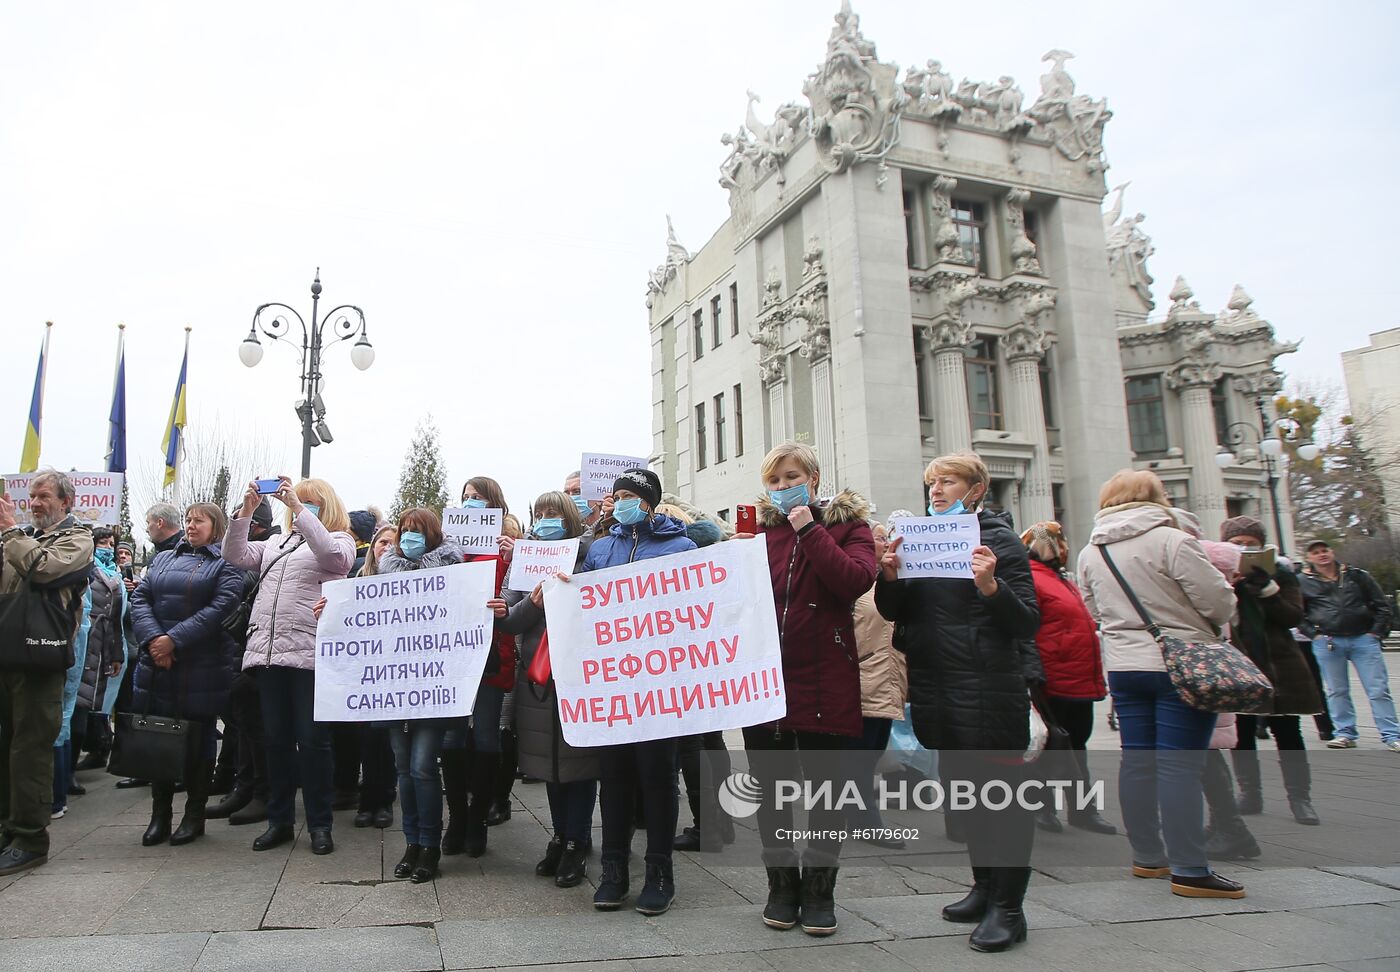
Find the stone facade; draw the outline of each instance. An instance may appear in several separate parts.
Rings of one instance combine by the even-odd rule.
[[[1174,320],[1148,324],[1151,240],[1140,230],[1141,215],[1122,218],[1123,186],[1107,214],[1103,132],[1111,114],[1105,101],[1076,93],[1064,50],[1049,51],[1038,97],[1029,105],[1013,78],[956,84],[937,60],[903,72],[880,60],[847,3],[835,17],[825,59],[801,87],[806,101],[783,104],[768,123],[758,117],[759,96],[749,91],[746,125],[720,139],[729,149],[718,180],[729,193],[731,216],[692,256],[670,234],[666,262],[651,273],[647,290],[653,371],[654,453],[665,487],[704,509],[726,513],[758,494],[761,458],[770,446],[789,439],[811,443],[821,457],[824,495],[848,486],[869,495],[880,512],[923,509],[922,467],[937,454],[973,449],[985,458],[995,479],[991,500],[1024,524],[1058,516],[1076,543],[1087,537],[1101,483],[1134,460],[1123,376],[1154,368],[1177,373],[1181,341],[1153,342],[1147,335],[1181,330]],[[1165,421],[1171,441],[1160,456],[1138,455],[1143,464],[1168,460],[1185,473],[1183,493],[1216,502],[1227,490],[1197,422]],[[1221,337],[1193,347],[1197,357],[1230,347],[1229,374],[1272,370],[1267,344],[1232,337],[1251,329],[1220,321]],[[1174,383],[1163,394],[1164,408],[1196,416],[1200,395]],[[1230,485],[1248,491],[1247,476],[1230,476]]]
[[[1400,397],[1400,386],[1396,382],[1396,375],[1400,373],[1400,328],[1370,334],[1370,346],[1342,353],[1342,361],[1350,409],[1361,444],[1371,453],[1382,483],[1391,531],[1400,535]]]

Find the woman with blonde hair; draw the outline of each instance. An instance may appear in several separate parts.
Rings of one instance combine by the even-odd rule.
[[[269,784],[268,829],[253,842],[253,850],[269,850],[295,838],[295,793],[300,783],[313,854],[332,853],[333,762],[330,724],[314,721],[316,606],[323,582],[345,578],[355,560],[356,543],[345,506],[330,484],[321,479],[305,479],[294,485],[284,476],[274,497],[286,506],[287,534],[258,542],[247,539],[252,514],[262,500],[255,482],[249,482],[239,515],[229,524],[222,548],[223,558],[241,569],[255,572],[262,578],[251,610],[243,669],[261,668],[258,683],[266,740]]]
[[[1039,629],[1040,613],[1028,556],[1007,514],[984,509],[991,478],[983,459],[971,453],[936,457],[925,470],[929,515],[976,514],[980,529],[980,544],[970,551],[971,578],[898,578],[902,536],[891,536],[874,594],[879,613],[896,625],[894,643],[907,657],[911,719],[920,744],[940,751],[940,773],[948,780],[1003,781],[1015,791],[1026,771],[1018,756],[1029,746],[1029,695],[1021,647]],[[1030,877],[1030,856],[1034,838],[1034,819],[1029,810],[1014,803],[1000,811],[981,805],[962,812],[974,882],[966,898],[943,909],[944,920],[977,924],[968,941],[978,951],[1002,951],[1027,938],[1022,905]]]
[[[1133,876],[1152,879],[1170,875],[1172,893],[1185,897],[1243,898],[1244,886],[1211,872],[1205,848],[1202,778],[1216,715],[1187,706],[1171,683],[1159,644],[1138,606],[1164,634],[1188,642],[1217,643],[1236,606],[1235,592],[1195,537],[1182,528],[1191,522],[1176,517],[1161,480],[1149,470],[1124,469],[1104,483],[1089,545],[1078,555],[1079,582],[1090,612],[1100,623],[1109,688],[1119,720],[1123,753],[1119,779],[1119,798],[1133,856]]]

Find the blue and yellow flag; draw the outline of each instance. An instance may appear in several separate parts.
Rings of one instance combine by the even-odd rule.
[[[25,432],[24,442],[19,472],[33,472],[38,471],[41,447],[42,415],[50,330],[53,322],[46,322],[46,331],[38,363],[34,387]]]
[[[124,349],[124,325],[120,325],[119,346],[114,384],[113,398],[109,415],[109,436],[106,455],[106,470],[110,472],[125,473],[127,461],[126,450],[126,403]]]
[[[165,455],[165,467],[164,486],[170,487],[176,484],[183,443],[183,431],[186,425],[187,401],[187,378],[189,331],[187,326],[185,351],[174,396],[164,439],[162,445]]]

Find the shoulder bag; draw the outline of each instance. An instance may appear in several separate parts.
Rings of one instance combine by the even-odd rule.
[[[240,645],[246,644],[253,605],[262,583],[272,568],[277,562],[297,549],[300,544],[300,538],[298,535],[287,549],[277,555],[260,574],[256,583],[246,592],[238,605],[222,622],[223,629]]]
[[[1164,633],[1153,620],[1116,566],[1105,545],[1097,544],[1098,551],[1147,629],[1159,645],[1171,682],[1186,705],[1203,711],[1225,713],[1271,714],[1274,690],[1268,678],[1243,652],[1226,642],[1204,643],[1187,642]]]
[[[106,772],[120,777],[148,780],[155,783],[175,783],[186,779],[189,767],[195,766],[203,735],[203,723],[181,718],[149,715],[149,708],[155,693],[155,679],[171,676],[168,670],[153,668],[152,683],[147,693],[145,710],[141,713],[117,713],[114,717],[114,734]]]
[[[70,587],[87,586],[88,566],[82,568],[52,582],[37,585],[32,581],[31,572],[16,570],[20,581],[18,589],[0,596],[0,671],[53,674],[67,671],[73,665],[80,606],[65,608],[62,603],[63,591]]]

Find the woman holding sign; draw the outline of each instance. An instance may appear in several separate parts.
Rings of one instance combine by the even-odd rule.
[[[931,517],[971,514],[977,517],[981,543],[970,552],[971,576],[899,579],[901,536],[891,536],[874,594],[879,612],[896,625],[894,644],[907,655],[912,722],[920,743],[941,753],[940,771],[946,780],[972,782],[980,793],[987,781],[1002,780],[1015,792],[1026,773],[1020,755],[1029,744],[1029,697],[1020,646],[1037,634],[1040,616],[1028,555],[1006,514],[982,509],[991,479],[985,463],[973,453],[938,457],[924,470]],[[945,921],[978,923],[968,942],[978,951],[1001,951],[1026,938],[1026,923],[1021,907],[1030,877],[1029,860],[1034,837],[1034,815],[1014,800],[1003,811],[979,804],[966,812],[966,833],[974,880],[971,892],[961,901],[943,908]]]
[[[394,869],[394,877],[407,877],[414,883],[423,883],[436,877],[441,854],[443,819],[443,785],[437,766],[449,720],[417,719],[391,723],[389,734],[398,774],[398,788],[406,850]],[[378,558],[377,575],[450,566],[464,561],[463,549],[444,540],[441,519],[434,510],[419,507],[403,511],[398,522],[398,543]]]
[[[853,614],[853,603],[871,588],[877,568],[867,500],[848,489],[824,504],[817,503],[820,475],[816,451],[804,444],[786,443],[771,450],[762,463],[761,476],[767,492],[758,505],[759,531],[765,534],[781,646],[787,714],[780,722],[743,729],[745,749],[750,755],[752,772],[764,786],[765,798],[759,809],[759,827],[770,890],[762,918],[769,927],[786,930],[800,922],[805,933],[824,937],[837,931],[834,890],[841,844],[839,838],[811,839],[801,862],[791,837],[779,838],[777,834],[792,827],[792,810],[773,810],[775,779],[801,771],[814,786],[835,778],[836,753],[851,748],[863,733],[860,674]],[[809,811],[809,827],[834,834],[844,828],[844,810]]]
[[[679,808],[676,781],[677,740],[672,738],[601,747],[600,754],[603,843],[600,880],[593,901],[599,910],[616,910],[627,897],[629,887],[628,863],[636,795],[640,792],[646,833],[645,884],[637,900],[636,911],[649,916],[667,912],[675,896],[671,852]],[[654,512],[662,493],[659,476],[647,469],[628,469],[616,479],[612,496],[614,522],[606,535],[595,538],[579,571],[595,570],[696,549],[681,522]]]
[[[519,766],[523,772],[546,783],[553,833],[542,858],[535,867],[536,875],[553,878],[558,887],[574,887],[583,881],[600,774],[598,749],[571,747],[563,737],[553,677],[538,686],[525,677],[547,631],[541,587],[537,585],[530,595],[512,589],[503,595],[510,607],[507,617],[497,621],[497,630],[520,636],[520,664],[515,692],[515,706]],[[541,495],[534,503],[534,523],[530,536],[532,540],[557,541],[582,537],[573,569],[580,570],[591,543],[577,507],[564,493],[552,492]]]
[[[222,547],[222,558],[244,570],[257,572],[261,579],[250,613],[243,669],[262,668],[258,682],[266,742],[269,784],[268,829],[253,842],[253,850],[269,850],[295,839],[295,793],[301,785],[312,852],[321,855],[332,853],[333,762],[330,724],[314,721],[316,602],[320,599],[322,583],[345,578],[355,560],[355,543],[345,506],[327,481],[308,478],[294,485],[285,476],[273,496],[286,506],[288,533],[262,541],[248,540],[252,515],[262,501],[256,481],[249,483],[239,515],[230,523]]]

